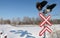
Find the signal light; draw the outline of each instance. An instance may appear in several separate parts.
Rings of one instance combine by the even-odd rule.
[[[53,5],[48,5],[46,9],[45,9],[43,13],[46,14],[52,11],[52,9],[57,5],[55,4],[51,4]]]
[[[43,2],[37,2],[36,7],[39,11],[43,9],[42,8],[49,2],[45,1],[41,1]]]
[[[52,9],[57,5],[55,4],[51,4],[53,5],[49,5],[48,4],[47,9],[50,9],[52,12]]]

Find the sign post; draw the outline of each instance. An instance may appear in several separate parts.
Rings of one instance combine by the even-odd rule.
[[[56,6],[56,4],[47,5],[45,10],[43,11],[43,14],[39,13],[39,15],[44,21],[42,23],[40,23],[40,27],[42,27],[42,26],[44,27],[43,30],[39,33],[40,36],[44,33],[44,37],[43,38],[46,38],[46,32],[45,32],[46,30],[51,33],[51,29],[48,26],[47,27],[45,23],[49,24],[51,26],[52,24],[48,21],[50,17],[50,16],[47,17],[45,18],[46,15],[45,14],[49,13],[49,12],[51,12],[53,8]],[[45,0],[41,2],[37,2],[36,7],[38,9],[39,12],[43,9],[43,8],[48,2]],[[45,25],[44,24],[45,24]],[[44,26],[43,25],[44,25]]]
[[[44,37],[43,38],[47,37],[46,36],[46,32],[44,31],[48,31],[50,34],[52,31],[46,24],[46,22],[49,26],[53,25],[49,22],[50,16],[50,15],[47,17],[46,17],[41,13],[38,15],[44,20],[41,24],[40,22],[40,27],[44,27],[40,33],[39,34],[41,37],[43,33],[44,35]]]

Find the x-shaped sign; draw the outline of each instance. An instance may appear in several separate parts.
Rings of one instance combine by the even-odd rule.
[[[38,15],[44,20],[41,24],[40,22],[40,27],[41,27],[46,23],[47,23],[51,26],[52,25],[49,21],[50,17],[50,15],[47,17],[46,17],[41,13]],[[46,30],[51,33],[52,31],[48,26],[44,26],[44,28],[39,34],[40,37]]]
[[[41,35],[46,31],[48,31],[50,33],[53,31],[48,27],[46,26],[39,34],[39,36],[43,36]]]
[[[51,26],[52,25],[49,21],[49,20],[51,16],[50,15],[47,17],[43,16],[43,14],[41,12],[39,15],[44,21],[40,23],[40,27],[41,27],[46,23],[50,25]]]

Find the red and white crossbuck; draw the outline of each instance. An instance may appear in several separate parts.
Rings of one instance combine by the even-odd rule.
[[[41,13],[39,13],[39,15],[44,21],[39,24],[41,28],[46,22],[49,26],[53,26],[52,25],[49,21],[49,20],[51,16],[50,15],[47,17],[46,17]],[[45,31],[47,31],[51,33],[53,31],[47,26],[45,26],[45,27],[39,34],[41,37],[42,35]]]

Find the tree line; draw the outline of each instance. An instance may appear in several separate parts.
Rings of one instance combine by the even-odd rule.
[[[18,16],[18,18],[6,19],[0,18],[0,24],[7,24],[18,25],[31,24],[36,24],[37,25],[42,21],[41,18],[37,17],[38,18],[31,17],[33,18],[27,17],[23,17],[23,19],[20,19]],[[49,21],[53,23],[51,24],[60,24],[60,19],[53,19],[52,21],[52,19]]]

